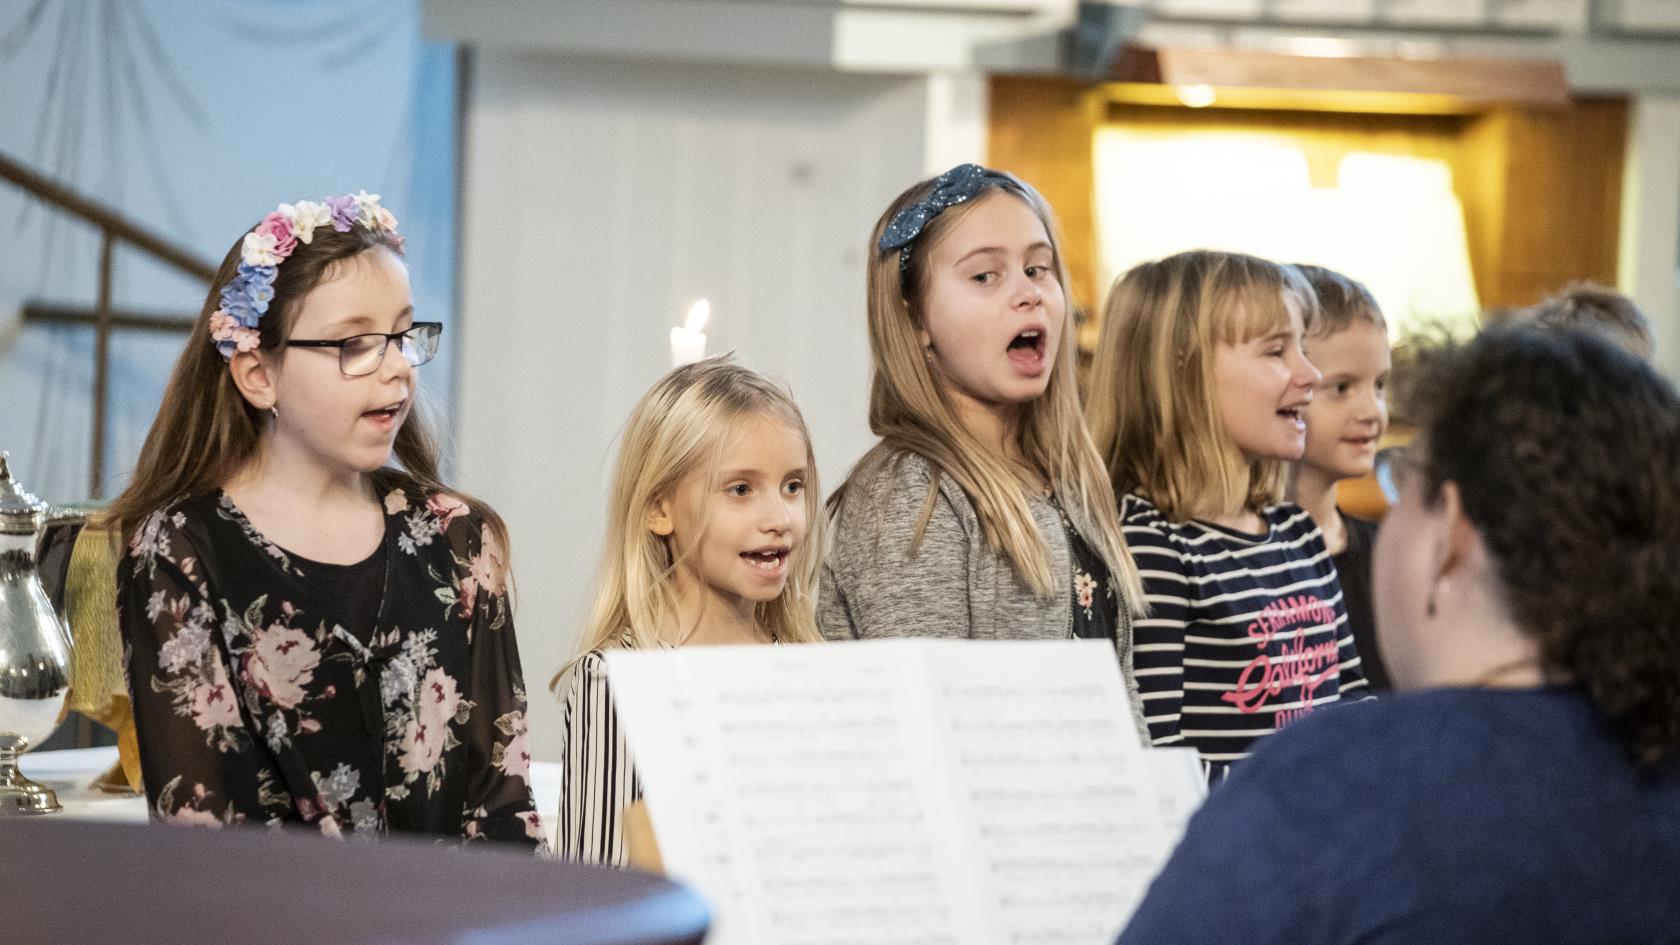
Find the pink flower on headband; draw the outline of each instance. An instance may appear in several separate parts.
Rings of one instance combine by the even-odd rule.
[[[378,227],[387,231],[395,231],[397,227],[397,221],[393,214],[387,209],[383,207],[378,207],[374,214],[375,222]]]
[[[260,345],[260,334],[256,329],[240,327],[233,329],[231,334],[237,351],[242,352],[255,351]]]
[[[295,250],[297,243],[291,221],[279,212],[270,212],[253,232],[259,234],[272,235],[274,239],[274,254],[280,261],[290,256]]]
[[[230,341],[234,338],[234,332],[240,325],[235,319],[223,310],[219,309],[211,314],[209,326],[213,340],[217,342]]]

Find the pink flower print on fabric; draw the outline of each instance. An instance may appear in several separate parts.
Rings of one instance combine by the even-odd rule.
[[[448,726],[459,710],[461,701],[456,681],[441,669],[433,668],[422,678],[415,716],[406,727],[400,746],[402,753],[398,763],[406,773],[417,774],[431,771],[440,761],[447,740]]]
[[[1075,579],[1075,589],[1079,605],[1088,611],[1092,606],[1097,583],[1088,573],[1078,573]]]
[[[478,554],[472,556],[466,561],[467,573],[461,580],[459,599],[463,616],[470,618],[474,611],[476,595],[481,588],[494,597],[506,593],[506,567],[505,554],[491,530],[486,526],[482,531],[481,547]]]
[[[427,509],[437,520],[439,533],[446,532],[455,518],[469,511],[469,507],[458,497],[444,493],[433,493],[427,497]]]
[[[313,672],[320,662],[320,656],[313,641],[300,631],[277,624],[268,628],[254,630],[252,647],[245,657],[245,672],[257,690],[283,708],[294,708],[304,699],[306,687],[313,681]]]
[[[213,731],[218,728],[235,726],[240,723],[237,701],[221,659],[212,659],[210,663],[210,672],[207,678],[196,681],[192,686],[190,712],[195,725],[202,731]]]
[[[495,745],[492,752],[492,763],[508,776],[521,778],[528,782],[531,763],[528,728],[528,722],[523,712],[514,711],[497,718],[495,724],[498,730],[509,737],[508,743]]]
[[[492,596],[502,596],[506,589],[506,564],[505,555],[494,533],[486,527],[483,531],[480,553],[473,557],[471,564],[471,578],[476,585],[485,588]]]

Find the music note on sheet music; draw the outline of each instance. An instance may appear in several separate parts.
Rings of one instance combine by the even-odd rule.
[[[729,945],[934,945],[1026,943],[1105,945],[1114,938],[1175,842],[1203,789],[1192,763],[1141,747],[1112,649],[1099,642],[1009,643],[897,640],[793,647],[717,647],[608,654],[615,701],[635,756],[666,868],[710,899],[717,918],[709,941]]]

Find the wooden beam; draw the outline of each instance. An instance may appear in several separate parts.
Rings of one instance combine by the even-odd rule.
[[[179,334],[191,331],[196,319],[191,317],[141,313],[112,308],[108,319],[111,329],[121,331],[144,331]],[[25,304],[22,309],[22,321],[27,324],[50,324],[94,327],[97,320],[97,310],[33,302]]]
[[[1203,85],[1214,92],[1244,90],[1351,93],[1360,92],[1452,99],[1470,106],[1516,105],[1566,107],[1570,100],[1568,81],[1561,63],[1550,60],[1482,58],[1436,58],[1302,56],[1243,50],[1135,47],[1118,58],[1112,78],[1121,82],[1151,83],[1181,89]]]

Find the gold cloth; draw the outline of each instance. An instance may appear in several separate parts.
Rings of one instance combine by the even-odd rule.
[[[76,711],[112,729],[118,734],[119,768],[129,790],[140,791],[142,783],[135,726],[123,669],[123,647],[117,623],[116,570],[119,557],[119,541],[109,528],[94,519],[77,536],[71,553],[64,591],[65,612],[72,636],[69,688],[65,701],[65,711]],[[118,787],[115,768],[96,782],[105,787]]]

